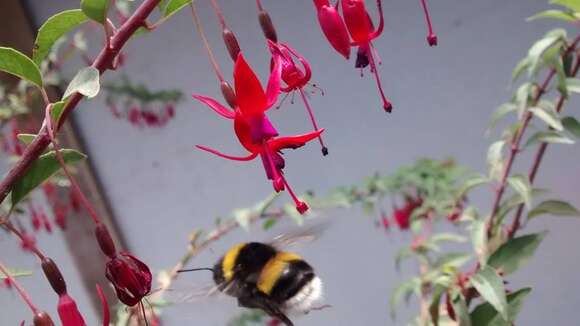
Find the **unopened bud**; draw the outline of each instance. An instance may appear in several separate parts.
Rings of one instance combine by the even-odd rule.
[[[227,81],[222,81],[220,85],[221,91],[224,98],[228,104],[231,108],[235,108],[237,105],[236,95],[234,91]]]
[[[66,293],[66,283],[58,267],[52,259],[45,257],[42,261],[41,265],[44,273],[54,291],[59,295]]]
[[[34,317],[33,322],[34,326],[54,326],[54,324],[52,320],[49,315],[45,312],[38,312]]]
[[[238,42],[234,34],[230,29],[224,28],[222,35],[226,46],[232,60],[235,61],[237,60],[237,57],[240,51],[240,47]]]
[[[263,10],[259,12],[259,22],[265,37],[275,43],[277,43],[277,34],[271,19],[268,13],[267,12]]]
[[[116,250],[115,245],[110,234],[105,224],[99,223],[95,229],[95,234],[100,247],[102,251],[106,256],[110,257],[114,257],[116,254]]]

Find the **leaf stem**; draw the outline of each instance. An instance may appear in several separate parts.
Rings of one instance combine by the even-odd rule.
[[[0,272],[2,272],[10,282],[14,286],[21,297],[31,310],[34,315],[35,315],[39,312],[38,308],[34,305],[29,295],[19,283],[12,277],[7,269],[3,264],[4,263],[0,262]]]
[[[123,23],[111,39],[110,47],[103,47],[92,66],[98,69],[101,74],[112,67],[112,62],[129,39],[134,34],[138,28],[142,26],[146,19],[157,6],[160,0],[145,0],[136,10],[127,21]],[[0,203],[4,200],[15,184],[25,173],[30,166],[43,152],[47,148],[51,141],[46,126],[42,126],[37,136],[33,141],[25,150],[21,158],[10,170],[0,183]],[[70,98],[63,111],[62,116],[56,129],[58,129],[78,104],[83,97],[80,93],[75,93]]]
[[[204,46],[209,57],[210,62],[219,81],[222,82],[224,81],[224,78],[220,68],[217,62],[204,32],[203,28],[196,11],[195,6],[193,1],[189,3],[191,10],[192,14],[192,18],[198,32],[198,33],[202,39]]]

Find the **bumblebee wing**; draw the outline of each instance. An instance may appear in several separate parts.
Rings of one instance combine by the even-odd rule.
[[[325,229],[329,227],[330,221],[326,220],[312,224],[308,226],[297,228],[293,230],[283,233],[275,237],[269,244],[279,250],[299,243],[311,242],[317,239],[321,236]]]
[[[191,303],[209,300],[210,299],[217,299],[226,296],[221,293],[220,289],[220,285],[211,284],[207,284],[207,285],[187,287],[171,288],[167,289],[164,293],[163,298],[170,303],[174,304],[187,303]],[[224,286],[227,288],[227,285]]]

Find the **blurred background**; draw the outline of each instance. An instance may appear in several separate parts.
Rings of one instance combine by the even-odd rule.
[[[378,68],[386,91],[394,106],[393,114],[384,114],[373,79],[368,70],[362,79],[354,66],[332,50],[321,33],[311,0],[263,1],[263,5],[269,11],[281,41],[289,43],[311,63],[314,82],[324,89],[325,96],[313,95],[310,100],[320,125],[326,129],[325,136],[330,155],[322,157],[315,142],[298,151],[287,151],[285,175],[296,191],[323,194],[337,186],[356,184],[376,172],[387,174],[422,157],[438,159],[451,158],[475,171],[485,171],[486,148],[499,135],[484,136],[491,112],[510,97],[509,81],[512,69],[533,42],[555,24],[551,22],[526,22],[526,18],[548,7],[545,0],[508,1],[440,0],[430,2],[431,14],[440,45],[431,49],[426,43],[423,16],[419,1],[385,1],[385,33],[374,43],[384,63]],[[89,157],[96,180],[118,232],[128,249],[148,263],[154,272],[172,267],[185,252],[190,234],[195,228],[212,229],[217,217],[231,216],[232,209],[251,206],[272,193],[271,183],[266,182],[260,162],[241,163],[224,160],[193,148],[200,143],[228,153],[243,153],[230,124],[190,97],[191,92],[221,99],[220,89],[187,9],[181,11],[153,33],[137,37],[126,46],[124,67],[106,75],[103,84],[117,82],[122,73],[152,89],[178,89],[186,95],[175,107],[175,117],[159,128],[140,128],[112,114],[104,94],[82,102],[73,117],[76,133]],[[299,248],[299,252],[313,265],[325,284],[325,302],[333,307],[294,320],[297,325],[405,325],[418,308],[416,303],[401,307],[394,322],[389,316],[388,299],[395,285],[416,271],[414,264],[405,264],[398,273],[394,267],[394,254],[412,238],[399,230],[384,231],[358,209],[321,211],[334,222],[319,240]],[[580,261],[577,238],[580,226],[574,219],[549,219],[535,222],[528,230],[552,230],[527,268],[513,276],[509,287],[535,286],[519,318],[519,325],[568,325],[575,317],[580,298],[576,284]],[[270,56],[260,30],[253,1],[220,1],[229,26],[236,34],[246,58],[265,84]],[[576,147],[552,147],[537,181],[538,186],[554,189],[554,194],[580,206],[579,153]],[[69,290],[92,326],[101,316],[83,284],[83,269],[76,264],[70,244],[58,229],[53,236],[40,235],[37,243],[59,263],[69,283]],[[163,325],[224,325],[241,310],[232,298],[205,302],[183,303],[163,309]],[[12,237],[2,234],[0,241],[2,261],[34,272],[33,276],[20,279],[40,306],[54,314],[56,301],[31,254],[23,255]],[[218,241],[191,262],[190,267],[212,266],[228,248],[239,241],[266,240],[295,224],[290,218],[266,233],[257,225],[248,232],[239,229]],[[220,29],[208,0],[200,0],[196,7],[226,79],[231,80],[232,65],[222,41]],[[299,99],[270,115],[282,135],[305,133],[311,128]],[[78,0],[30,0],[21,2],[35,28],[56,12],[78,7]],[[13,291],[0,290],[1,325],[16,325],[29,313]],[[181,275],[171,288],[186,289],[210,283],[212,277],[204,272]],[[489,210],[492,191],[486,188],[471,203]],[[89,36],[89,54],[99,49],[103,38],[98,30]],[[519,157],[515,167],[526,170],[530,161],[529,154]],[[66,65],[64,74],[72,75],[84,62]],[[0,173],[6,172],[9,165],[4,159]],[[0,4],[0,12],[8,10],[8,4]],[[3,20],[0,29],[11,29]],[[39,194],[38,203],[46,202]]]

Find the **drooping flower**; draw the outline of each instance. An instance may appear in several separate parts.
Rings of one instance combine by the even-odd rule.
[[[264,112],[272,107],[276,101],[280,90],[281,68],[280,55],[273,55],[274,63],[265,93],[257,77],[240,53],[237,58],[234,70],[234,83],[237,102],[237,107],[233,112],[215,100],[210,98],[198,95],[193,95],[194,98],[204,103],[224,118],[234,120],[234,129],[238,139],[244,148],[250,152],[249,156],[239,157],[224,154],[210,148],[197,145],[198,148],[227,159],[239,161],[249,161],[259,156],[262,160],[267,178],[273,182],[273,188],[278,192],[287,189],[294,201],[299,212],[304,213],[309,207],[297,197],[282,174],[286,163],[281,155],[281,150],[290,148],[295,149],[318,137],[322,133],[323,129],[303,135],[286,137],[278,137],[278,132],[267,117]]]
[[[133,306],[139,303],[144,297],[148,295],[151,289],[152,275],[147,265],[132,255],[126,252],[121,252],[106,263],[106,277],[112,284],[120,301],[129,306]]]
[[[297,52],[286,44],[282,43],[275,43],[269,40],[268,39],[268,44],[273,55],[279,55],[281,64],[281,78],[287,86],[281,87],[281,91],[287,93],[299,92],[309,115],[312,124],[315,132],[319,130],[313,111],[307,99],[307,96],[304,88],[309,84],[312,75],[310,66],[307,60]],[[321,146],[321,151],[325,157],[328,153],[328,148],[325,146],[321,135],[318,139]],[[299,66],[295,61],[295,57],[300,62],[302,69]]]
[[[105,276],[111,283],[115,289],[117,297],[120,301],[129,306],[133,306],[141,302],[142,299],[150,293],[152,280],[152,275],[147,265],[134,256],[126,252],[117,253],[114,243],[106,226],[102,223],[98,223],[95,229],[95,235],[102,252],[110,259],[106,264]]]
[[[370,71],[374,74],[379,92],[383,103],[384,111],[391,112],[392,108],[392,104],[385,96],[377,69],[377,65],[380,64],[380,59],[376,58],[376,50],[373,45],[372,41],[378,37],[382,32],[384,28],[384,17],[382,7],[382,0],[376,0],[380,18],[378,27],[375,29],[369,14],[365,7],[364,0],[342,0],[341,7],[344,20],[341,19],[337,9],[340,1],[337,2],[337,7],[333,8],[327,0],[314,0],[318,13],[319,20],[324,33],[335,49],[348,58],[345,54],[344,44],[358,47],[355,67],[362,69],[370,65]],[[343,30],[347,30],[350,35],[351,41],[346,34],[346,41]],[[323,22],[321,15],[326,18]]]
[[[401,230],[408,230],[410,226],[411,221],[411,217],[415,209],[419,208],[422,204],[422,199],[417,199],[410,197],[406,197],[404,207],[400,208],[395,207],[393,214],[393,218],[395,222]]]
[[[322,30],[325,36],[333,48],[348,60],[350,57],[351,44],[347,29],[344,22],[338,12],[338,1],[335,7],[331,5],[328,0],[314,0],[317,11],[317,16]]]

